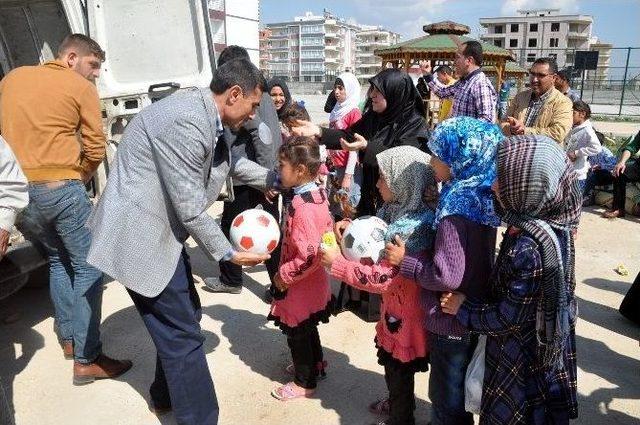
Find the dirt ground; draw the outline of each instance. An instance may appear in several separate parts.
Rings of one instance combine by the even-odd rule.
[[[377,365],[373,346],[374,324],[366,323],[350,312],[343,313],[319,329],[329,365],[328,379],[322,382],[313,399],[282,404],[270,396],[271,389],[288,378],[283,370],[289,360],[284,336],[265,319],[268,307],[261,299],[266,287],[267,277],[263,266],[245,272],[245,288],[240,295],[214,294],[202,290],[202,277],[218,274],[217,265],[209,261],[198,248],[191,244],[189,250],[203,307],[202,329],[206,337],[206,352],[221,408],[220,424],[368,424],[380,419],[367,412],[367,404],[386,393],[381,366]],[[106,354],[134,360],[134,368],[117,380],[97,382],[83,387],[72,386],[72,363],[63,359],[53,331],[52,308],[46,288],[27,288],[0,303],[0,377],[14,410],[17,425],[76,424],[80,425],[149,424],[175,424],[171,413],[159,419],[147,410],[148,390],[154,371],[155,352],[149,336],[123,287],[117,281],[106,284],[103,302],[102,340]],[[617,308],[639,269],[640,236],[638,219],[607,221],[597,215],[598,210],[587,210],[583,217],[577,245],[577,295],[579,299],[578,348],[580,415],[579,424],[637,424],[640,420],[640,329],[619,315]],[[427,373],[416,376],[417,423],[425,425],[429,417]],[[612,270],[622,262],[629,270],[629,276],[620,276]],[[220,206],[215,205],[211,213],[219,212]]]

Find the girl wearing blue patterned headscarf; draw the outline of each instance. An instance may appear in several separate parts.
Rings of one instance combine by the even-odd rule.
[[[443,121],[434,131],[429,141],[428,145],[433,154],[438,157],[433,159],[435,166],[441,169],[438,165],[439,160],[451,169],[449,178],[443,184],[434,225],[435,228],[442,218],[452,215],[460,215],[479,224],[497,227],[501,223],[493,208],[493,198],[491,186],[496,177],[496,170],[495,159],[498,145],[505,138],[498,126],[476,119],[468,117],[457,117]]]

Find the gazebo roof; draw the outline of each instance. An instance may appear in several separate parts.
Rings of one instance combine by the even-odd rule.
[[[528,74],[527,70],[521,67],[515,62],[506,62],[504,71],[506,75],[515,76],[522,76]],[[493,66],[483,66],[482,71],[486,73],[495,73],[496,71]]]
[[[426,25],[423,26],[423,31],[430,35],[441,34],[451,34],[464,35],[470,33],[470,27],[466,25],[457,23],[452,21],[444,21],[440,22]]]
[[[475,39],[467,36],[448,33],[449,34],[438,34],[428,35],[413,39],[384,48],[375,50],[374,54],[381,57],[401,55],[406,53],[418,55],[425,59],[433,58],[436,59],[442,59],[454,56],[459,44]],[[489,60],[502,59],[509,60],[513,60],[512,54],[507,50],[486,42],[480,41],[483,49],[483,56]]]

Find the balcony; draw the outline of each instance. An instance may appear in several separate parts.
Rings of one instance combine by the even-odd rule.
[[[325,46],[324,46],[326,50],[337,51],[340,47],[339,45],[335,44],[325,44]]]
[[[269,46],[269,50],[272,51],[276,51],[289,50],[289,47],[286,45],[279,45],[273,46]]]
[[[574,39],[579,39],[586,40],[590,38],[590,36],[588,32],[574,31],[569,31],[567,35],[569,39],[573,38]]]

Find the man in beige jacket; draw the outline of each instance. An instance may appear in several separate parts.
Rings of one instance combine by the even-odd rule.
[[[529,72],[530,80],[530,88],[517,94],[509,106],[507,120],[500,124],[505,135],[539,134],[549,137],[562,145],[565,138],[572,127],[572,101],[553,86],[557,68],[556,61],[550,58],[538,58],[533,64]]]

